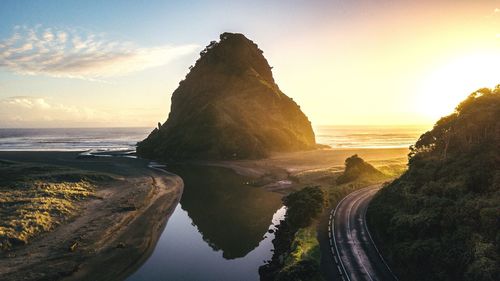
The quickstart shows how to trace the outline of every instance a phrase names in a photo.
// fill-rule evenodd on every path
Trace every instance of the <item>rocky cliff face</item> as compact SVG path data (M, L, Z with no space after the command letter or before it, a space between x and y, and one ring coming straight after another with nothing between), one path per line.
M241 34L223 33L219 42L212 41L201 53L198 60L173 94L170 114L167 121L156 129L144 140L138 143L137 150L139 156L162 160L197 159L242 159L266 157L271 152L280 152L313 149L315 145L315 138L310 122L295 102L280 91L273 78L271 68L258 46Z

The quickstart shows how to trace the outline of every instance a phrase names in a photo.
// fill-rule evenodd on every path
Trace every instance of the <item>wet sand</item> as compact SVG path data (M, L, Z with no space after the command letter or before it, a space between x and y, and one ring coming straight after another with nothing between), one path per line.
M83 201L81 214L50 232L41 234L26 245L17 247L10 251L0 253L0 275L3 280L122 280L140 266L150 255L169 218L181 197L183 186L182 180L178 176L165 172L148 168L149 161L145 160L120 157L98 157L79 159L76 152L0 152L0 159L21 162L28 162L40 165L56 165L109 174L118 180L106 185L100 186L96 192L96 199Z

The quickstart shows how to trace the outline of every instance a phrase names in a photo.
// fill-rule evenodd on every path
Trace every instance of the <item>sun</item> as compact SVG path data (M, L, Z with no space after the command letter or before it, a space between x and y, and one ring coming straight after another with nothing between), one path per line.
M490 87L494 87L500 83L500 51L481 52L465 55L451 60L434 69L429 76L425 78L421 88L418 92L417 101L418 111L423 115L428 118L436 119L452 113L457 105L471 93L479 88Z

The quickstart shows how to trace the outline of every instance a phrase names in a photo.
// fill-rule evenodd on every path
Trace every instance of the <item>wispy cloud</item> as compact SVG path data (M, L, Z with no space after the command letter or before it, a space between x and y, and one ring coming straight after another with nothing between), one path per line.
M53 99L45 97L29 96L10 96L0 100L0 127L39 127L68 126L68 127L79 126L149 126L152 120L158 120L163 114L162 110L153 108L123 108L120 110L111 110L91 108L80 105L70 105L58 102Z
M196 51L200 47L193 44L175 46L167 45L152 47L140 47L133 43L108 40L101 34L97 34L72 30L49 28L43 28L39 25L32 28L16 26L11 37L0 41L0 67L23 75L46 75L54 77L60 77L90 79L98 79L121 75L167 64L173 60Z
M48 99L43 97L25 96L13 96L1 99L0 100L0 125L4 126L30 124L40 124L60 121L67 122L86 122L104 118L105 116L98 112L89 108L84 107L70 106L52 102Z

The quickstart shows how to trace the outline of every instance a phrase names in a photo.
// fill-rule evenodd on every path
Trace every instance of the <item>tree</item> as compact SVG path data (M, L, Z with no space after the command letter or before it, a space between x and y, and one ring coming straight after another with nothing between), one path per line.
M316 218L322 211L326 201L326 196L324 191L319 186L315 186L311 187L306 187L299 191L290 194L283 199L284 204L287 208L286 219L293 229L297 229L308 226L314 218Z
M500 85L493 89L479 89L458 105L454 113L438 120L431 131L425 132L410 149L408 170L401 177L385 187L374 197L368 209L367 218L374 237L392 268L401 280L491 281L500 279L500 169Z

